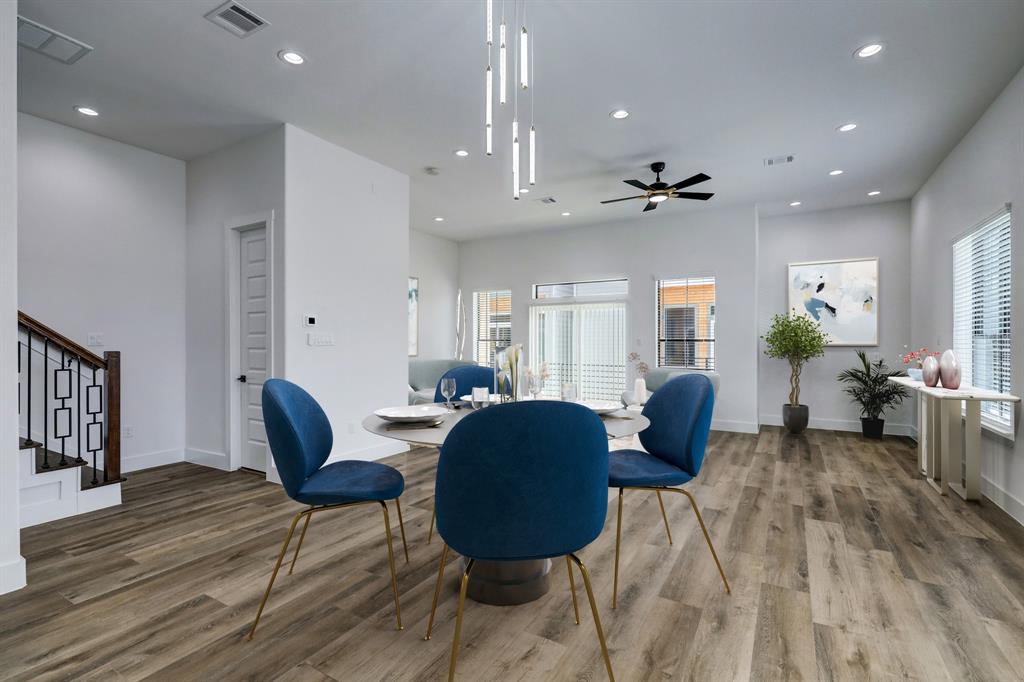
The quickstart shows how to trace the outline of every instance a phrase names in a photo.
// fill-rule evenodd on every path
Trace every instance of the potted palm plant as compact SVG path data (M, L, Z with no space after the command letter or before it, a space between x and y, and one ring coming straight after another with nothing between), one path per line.
M889 381L889 377L906 376L905 372L898 370L890 370L882 359L872 364L862 350L856 350L861 366L848 369L840 373L837 378L845 386L844 391L861 409L862 432L865 437L875 439L882 439L884 424L884 412L901 404L909 395L905 387L897 383Z
M808 317L795 314L791 315L775 315L766 334L762 338L766 344L765 353L768 357L788 360L791 369L789 402L783 405L783 423L790 432L796 434L802 432L807 426L809 418L809 408L799 402L800 392L800 377L804 364L813 358L822 356L828 341L827 336L818 322Z

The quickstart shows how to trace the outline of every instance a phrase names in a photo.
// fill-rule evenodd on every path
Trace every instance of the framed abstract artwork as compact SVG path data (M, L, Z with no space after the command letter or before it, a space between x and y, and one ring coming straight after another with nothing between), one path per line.
M419 279L416 277L408 277L408 356L414 356L418 355L418 314L419 292Z
M794 263L788 264L788 306L791 312L809 317L819 322L829 339L829 346L878 346L878 258L857 259Z

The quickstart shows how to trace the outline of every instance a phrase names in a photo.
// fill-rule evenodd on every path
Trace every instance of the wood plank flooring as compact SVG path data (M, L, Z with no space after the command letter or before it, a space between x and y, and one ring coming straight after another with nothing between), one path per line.
M692 486L733 587L727 596L692 513L682 495L664 496L675 543L668 546L655 495L626 491L618 610L610 609L615 505L610 505L604 534L581 554L592 574L618 680L1024 680L1024 529L988 502L979 505L940 497L915 473L916 451L908 439L868 442L854 434L811 430L798 438L767 427L758 435L713 433L702 475ZM422 449L389 459L407 476L403 505L411 561L396 547L405 631L395 631L381 512L371 507L321 514L312 523L294 574L280 576L253 643L244 640L290 518L300 507L257 475L178 464L133 474L124 485L124 506L24 530L23 551L29 563L29 588L0 597L0 680L286 680L295 682L444 679L454 619L456 563L449 568L432 641L423 640L440 549L437 538L427 546L436 450ZM579 580L581 625L574 625L564 562L554 563L552 592L536 603L502 608L467 602L459 669L459 680L605 680L591 616Z

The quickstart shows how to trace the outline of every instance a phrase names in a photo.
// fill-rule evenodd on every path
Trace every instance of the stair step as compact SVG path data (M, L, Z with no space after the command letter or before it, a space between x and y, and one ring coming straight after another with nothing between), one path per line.
M103 477L103 471L86 465L81 468L81 490L87 490L123 482L126 480L124 477L104 482ZM93 484L94 474L97 483Z
M66 456L64 465L60 465L61 454L50 450L48 457L49 468L43 467L44 459L43 449L40 445L36 450L36 455L35 459L36 465L35 470L37 474L86 466L86 460L76 461L73 456Z
M28 438L19 438L19 449L29 449L34 448L41 447L41 443Z

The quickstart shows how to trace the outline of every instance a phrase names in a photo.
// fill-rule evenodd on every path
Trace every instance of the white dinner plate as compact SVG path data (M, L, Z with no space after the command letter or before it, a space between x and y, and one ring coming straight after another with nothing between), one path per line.
M622 408L622 404L610 401L580 400L578 403L589 408L600 415L608 414L616 411Z
M378 409L374 413L377 417L390 422L426 422L435 421L448 414L447 408L441 405L427 404L423 405L401 406Z
M501 394L489 394L489 402L494 403L499 403L501 400ZM464 402L473 402L472 395L465 395L458 398Z

